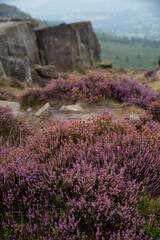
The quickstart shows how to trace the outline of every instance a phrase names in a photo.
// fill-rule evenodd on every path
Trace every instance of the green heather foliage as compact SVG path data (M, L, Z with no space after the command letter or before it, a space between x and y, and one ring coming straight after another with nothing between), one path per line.
M160 223L159 219L160 213L160 208L154 204L152 199L160 195L160 125L150 120L150 117L142 116L140 120L132 122L127 120L120 122L113 122L111 115L105 113L95 117L87 122L80 120L69 123L65 122L54 122L46 123L42 129L37 131L34 136L27 137L25 143L16 148L0 147L0 228L2 239L30 239L35 240L39 239L52 240L62 239L71 240L79 240L83 239L88 240L127 240L160 239Z
M141 198L139 199L139 203L140 215L144 217L145 219L145 223L143 227L146 231L147 235L153 239L157 239L157 237L160 237L160 201L155 204L153 198L150 197L152 196L147 196L146 192L144 191ZM154 225L153 223L154 221Z

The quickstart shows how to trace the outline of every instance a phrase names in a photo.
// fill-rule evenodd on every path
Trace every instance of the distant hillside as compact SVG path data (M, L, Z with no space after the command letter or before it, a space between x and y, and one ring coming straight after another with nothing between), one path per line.
M0 17L9 18L20 18L24 19L27 18L31 18L31 16L30 15L19 10L17 7L8 5L2 3L1 5L0 3Z
M152 69L157 67L158 63L158 58L160 54L160 41L156 41L147 39L137 38L131 38L123 37L123 38L103 33L98 33L97 31L97 36L100 42L101 46L101 58L104 59L108 58L107 59L111 60L114 66L122 68L135 69Z
M24 12L20 11L17 7L8 5L3 3L1 4L0 2L0 19L1 17L8 18L18 18L22 19L31 18L32 16ZM38 18L39 26L41 27L45 27L58 25L63 22L65 21L47 21L39 20Z

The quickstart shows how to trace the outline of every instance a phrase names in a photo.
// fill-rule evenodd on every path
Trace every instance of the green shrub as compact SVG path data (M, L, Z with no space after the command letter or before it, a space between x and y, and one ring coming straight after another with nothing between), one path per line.
M145 223L143 227L146 231L147 235L153 239L160 239L160 202L155 203L155 200L146 194L145 190L143 194L139 201L139 205L140 215L145 218Z

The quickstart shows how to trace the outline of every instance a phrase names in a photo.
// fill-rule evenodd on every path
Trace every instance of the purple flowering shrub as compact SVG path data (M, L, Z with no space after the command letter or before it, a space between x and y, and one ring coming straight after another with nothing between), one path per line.
M0 142L2 145L7 142L11 144L19 144L21 140L32 133L32 130L23 119L21 119L13 115L12 110L8 107L4 107L0 106Z
M20 94L19 100L22 106L33 106L37 104L42 104L47 102L47 99L43 89L41 88L34 88L30 89L25 92L21 95Z
M117 100L122 102L126 102L138 105L140 107L147 109L150 103L157 100L159 93L145 86L143 86L134 79L130 79L124 78L123 81L116 82L115 86L114 87L113 98L117 99Z
M46 95L48 98L49 99L55 99L60 97L64 97L67 92L69 94L71 89L73 85L71 82L63 79L54 79L46 85L45 90Z
M79 81L75 82L75 83L72 88L70 93L69 96L72 100L76 101L81 99L86 100L91 102L95 102L104 99L111 98L112 93L114 85L114 82L110 74L102 74L90 72L90 73L81 77Z
M146 206L141 198L145 187L148 196L154 197L160 195L160 183L159 179L160 165L160 131L157 124L147 122L140 129L136 129L135 125L126 120L123 122L113 122L110 115L103 114L93 118L91 122L79 121L75 121L69 124L66 122L56 122L46 123L43 129L39 130L35 135L27 138L25 144L7 151L4 148L0 150L0 200L1 224L0 228L3 235L8 239L76 239L100 239L98 240L106 239L115 240L120 239L132 240L151 239L153 231L156 240L158 239L160 226L157 219L155 226L155 212L150 211L147 215L145 210Z
M151 102L157 101L160 96L159 93L145 86L143 86L134 79L128 79L126 78L121 81L116 82L109 73L107 74L102 74L91 72L89 74L85 75L78 79L72 77L67 80L59 79L54 79L43 88L31 89L21 95L20 98L21 103L24 107L29 105L32 106L36 104L41 104L57 99L64 99L68 101L76 102L78 100L82 99L86 101L95 102L104 99L112 98L117 100L121 102L126 102L138 105L140 107L147 109Z
M34 88L30 89L22 94L19 98L20 98L20 102L22 106L33 106L37 104L42 104L47 102L50 101L61 98L65 98L65 94L69 94L72 84L69 82L65 80L61 79L52 79L51 82L47 83L45 87L43 88Z
M17 98L12 92L5 90L0 89L0 100L15 101Z
M51 101L58 98L58 99L62 99L71 100L74 102L80 99L86 100L91 102L96 101L98 101L105 98L110 98L112 93L114 82L109 74L103 75L105 74L99 74L90 72L88 75L83 76L79 79L78 79L71 77L71 78L67 80L59 79L54 79L43 88L33 89L31 89L24 93L20 96L20 101L23 106L29 105L32 106L38 103L45 103L49 101Z

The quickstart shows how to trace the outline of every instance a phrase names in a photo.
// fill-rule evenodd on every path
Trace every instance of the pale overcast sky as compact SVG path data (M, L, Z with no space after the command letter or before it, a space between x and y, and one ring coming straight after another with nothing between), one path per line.
M16 6L21 10L26 12L32 15L33 17L42 19L47 20L61 20L68 21L73 19L76 17L80 19L85 17L84 21L85 20L87 20L87 13L91 14L88 16L90 19L92 14L94 18L94 13L110 10L117 12L117 11L126 9L130 8L130 9L134 10L140 7L144 6L149 8L151 3L153 5L152 6L150 10L153 14L153 11L157 9L157 5L156 5L154 9L154 4L158 3L160 7L160 0L87 0L51 0L0 0L1 3L7 3L7 4ZM85 14L86 11L86 16Z

